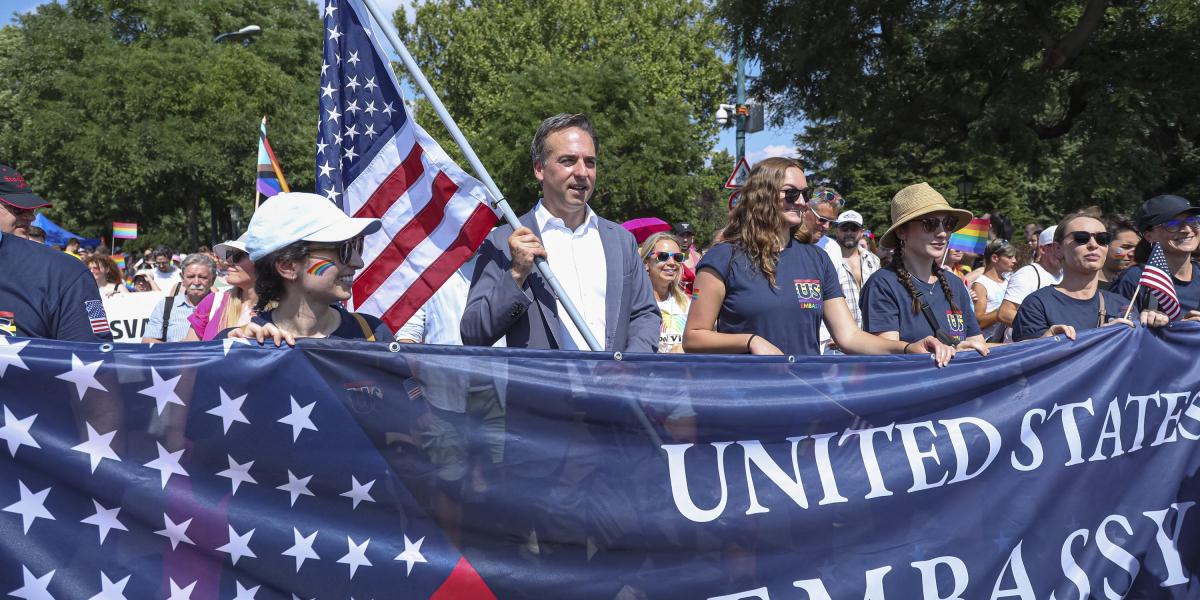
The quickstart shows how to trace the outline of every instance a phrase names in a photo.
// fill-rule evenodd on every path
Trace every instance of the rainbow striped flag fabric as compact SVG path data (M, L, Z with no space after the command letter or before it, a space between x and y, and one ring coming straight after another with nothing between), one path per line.
M113 239L137 239L137 223L119 222L113 222Z
M291 192L268 140L266 129L266 117L264 116L260 125L258 149L256 190L268 198L283 192Z
M111 257L121 271L124 272L126 268L126 262L125 258L123 254L113 254Z
M952 234L949 241L949 248L983 256L988 240L988 233L990 229L990 220L975 218L968 225Z

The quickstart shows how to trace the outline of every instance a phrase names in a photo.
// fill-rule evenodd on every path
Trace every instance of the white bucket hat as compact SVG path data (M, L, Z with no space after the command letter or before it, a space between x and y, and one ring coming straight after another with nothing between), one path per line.
M246 233L240 239L252 260L256 261L275 251L300 241L331 243L346 241L361 235L368 235L377 231L382 227L378 218L350 218L325 197L310 193L286 192L271 197L257 209L251 219Z

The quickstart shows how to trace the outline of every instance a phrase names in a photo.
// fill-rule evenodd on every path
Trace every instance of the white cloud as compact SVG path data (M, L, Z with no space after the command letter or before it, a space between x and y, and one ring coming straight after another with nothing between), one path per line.
M769 157L775 157L779 156L793 158L798 157L797 149L793 146L781 145L769 145L761 149L747 152L747 160L752 164Z

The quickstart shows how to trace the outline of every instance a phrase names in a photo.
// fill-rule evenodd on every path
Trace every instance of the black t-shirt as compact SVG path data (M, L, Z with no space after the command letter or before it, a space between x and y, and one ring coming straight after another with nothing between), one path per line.
M0 280L0 335L92 342L112 342L108 321L95 279L80 260L72 256L9 234L2 234L0 238L0 266L3 270Z
M815 245L801 243L793 239L779 254L776 270L776 286L772 287L767 278L739 247L729 243L717 244L706 253L696 270L707 268L715 272L725 283L726 293L719 315L716 330L723 333L755 333L771 342L787 355L819 355L819 328L822 321L824 301L844 296L838 277L828 254Z
M889 267L877 272L869 278L862 288L860 306L863 317L863 330L876 334L895 330L903 342L916 342L934 333L922 311L912 311L912 296L900 281L897 272ZM952 291L955 307L949 302L939 281L929 283L912 278L913 287L921 293L930 306L940 328L957 343L981 333L969 293L960 278L950 273L943 273Z
M341 307L334 306L340 315L341 319L339 326L328 336L332 338L353 339L368 339L359 322L352 314ZM368 329L372 332L376 341L393 342L393 334L385 324L377 317L357 312L366 321ZM267 311L252 318L252 322L261 325L273 322L273 311Z
M1098 290L1100 293L1087 300L1075 299L1058 290L1055 286L1047 286L1030 294L1020 306L1013 323L1013 341L1022 341L1040 337L1053 325L1071 325L1077 332L1098 328L1099 322L1100 298L1103 294L1104 304L1105 322L1123 317L1130 300L1118 294L1105 290Z
M1200 310L1200 263L1192 261L1192 280L1184 283L1172 275L1173 284L1181 306L1181 313L1185 315L1190 310ZM1122 272L1110 286L1110 290L1128 299L1133 297L1134 292L1144 269L1144 265L1139 264L1131 267ZM1138 293L1135 310L1144 310L1148 308L1152 297L1145 289Z

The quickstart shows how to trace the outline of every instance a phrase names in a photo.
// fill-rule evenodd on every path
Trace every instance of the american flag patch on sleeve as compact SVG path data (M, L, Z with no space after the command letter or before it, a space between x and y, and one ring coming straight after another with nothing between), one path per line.
M97 335L110 333L110 329L102 300L89 300L84 302L85 307L89 320L92 331Z

